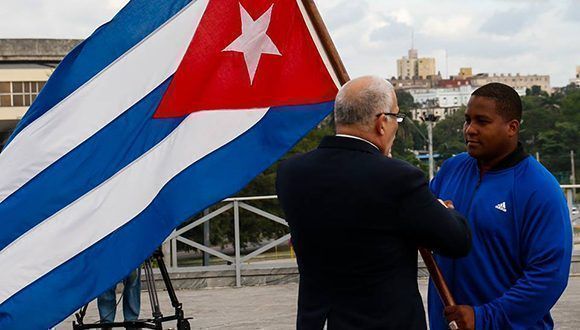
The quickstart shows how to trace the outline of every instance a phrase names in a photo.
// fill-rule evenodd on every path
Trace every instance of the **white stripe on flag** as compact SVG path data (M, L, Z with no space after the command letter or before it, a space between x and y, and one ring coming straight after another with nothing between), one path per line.
M320 39L304 5L302 0L296 0L297 3L304 19L307 27L314 42L326 68L336 86L340 89L341 85L337 75L333 68L329 58Z
M150 204L167 182L190 165L238 137L257 123L267 113L268 109L251 109L196 112L188 116L179 127L155 147L111 178L23 235L0 252L0 264L5 266L0 274L0 304L24 288L102 239L134 218Z
M92 136L156 88L176 71L191 41L207 5L209 0L199 0L190 4L150 35L62 101L20 132L0 155L0 203L49 166Z

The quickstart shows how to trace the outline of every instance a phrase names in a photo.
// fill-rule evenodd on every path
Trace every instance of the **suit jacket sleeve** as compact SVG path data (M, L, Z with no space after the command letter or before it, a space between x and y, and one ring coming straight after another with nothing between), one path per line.
M466 219L459 213L452 209L448 209L439 202L431 192L426 179L421 171L415 168L400 176L399 186L402 191L399 210L400 216L404 221L403 226L404 230L410 239L414 239L418 246L434 250L438 254L450 257L461 257L467 255L471 247L471 234Z

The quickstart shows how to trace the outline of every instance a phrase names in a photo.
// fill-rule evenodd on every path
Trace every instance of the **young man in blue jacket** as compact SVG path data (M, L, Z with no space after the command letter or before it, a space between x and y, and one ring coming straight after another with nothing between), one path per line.
M552 329L554 324L549 311L566 288L570 267L572 244L571 224L565 199L557 181L540 163L526 154L518 140L522 111L522 103L517 93L507 85L492 83L477 89L472 95L465 114L464 135L468 151L446 161L431 184L432 192L441 199L451 201L459 212L466 216L472 230L472 250L465 258L453 259L437 256L437 259L458 306L444 308L432 284L429 288L429 316L431 329Z

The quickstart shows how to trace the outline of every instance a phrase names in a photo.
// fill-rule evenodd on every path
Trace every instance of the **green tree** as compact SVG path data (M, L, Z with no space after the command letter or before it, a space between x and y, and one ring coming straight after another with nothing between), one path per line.
M439 164L443 162L446 159L465 151L465 141L463 135L463 125L465 121L465 107L462 107L453 114L438 122L433 130L434 150L440 154Z
M404 123L400 124L394 144L391 151L394 158L401 159L406 161L426 171L426 164L421 163L417 158L413 152L413 150L422 149L425 145L426 126L424 124L413 122L411 114L411 110L416 108L417 106L411 94L403 90L397 90L396 93L400 112L408 116Z

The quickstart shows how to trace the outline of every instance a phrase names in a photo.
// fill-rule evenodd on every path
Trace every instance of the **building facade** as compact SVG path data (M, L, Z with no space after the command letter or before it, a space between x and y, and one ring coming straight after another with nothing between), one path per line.
M576 71L575 78L571 79L570 82L572 84L577 85L575 86L580 87L580 66L576 66Z
M58 64L67 53L78 44L81 40L35 39L0 39L0 151L18 122L24 115L29 107L35 99Z
M458 111L462 107L450 107L446 108L440 107L433 107L431 108L423 108L415 109L411 110L412 119L416 121L423 121L428 116L430 112L437 117L437 120L442 120Z
M397 78L405 80L416 79L426 79L432 76L436 76L436 63L435 58L419 58L417 49L410 49L407 56L397 60Z
M462 86L466 86L471 85L469 80L467 79L442 79L437 82L437 87L442 88L459 88Z
M414 120L420 120L427 115L428 109L432 110L434 115L440 118L440 120L456 112L462 106L466 106L473 90L471 85L462 85L458 87L448 88L414 89L409 89L408 92L413 96L414 102L421 105L420 108L412 110L411 113Z
M411 111L412 116L414 120L419 120L427 114L427 109L433 109L435 115L441 120L448 116L453 114L463 106L467 106L472 93L477 87L472 86L461 80L443 80L439 82L443 86L454 86L450 87L423 89L409 89L407 90L413 97L415 103L421 105L421 107ZM516 92L521 96L526 96L526 88L515 88Z
M438 86L439 76L432 76L426 79L398 79L393 77L389 80L395 89L399 90L418 89L425 89L434 88Z
M459 107L467 104L474 88L470 85L462 85L462 86L450 88L415 89L407 90L413 96L415 103L424 104L434 101L438 106L446 108L449 107Z
M496 74L490 75L486 73L481 73L471 77L470 80L473 87L479 87L489 83L496 82L502 83L510 86L517 90L524 89L532 89L533 86L539 86L541 90L550 93L552 92L549 75L520 75L519 73L514 75L510 74Z
M462 67L464 68L460 68L458 78L461 79L468 79L472 77L473 75L473 71L471 67Z

